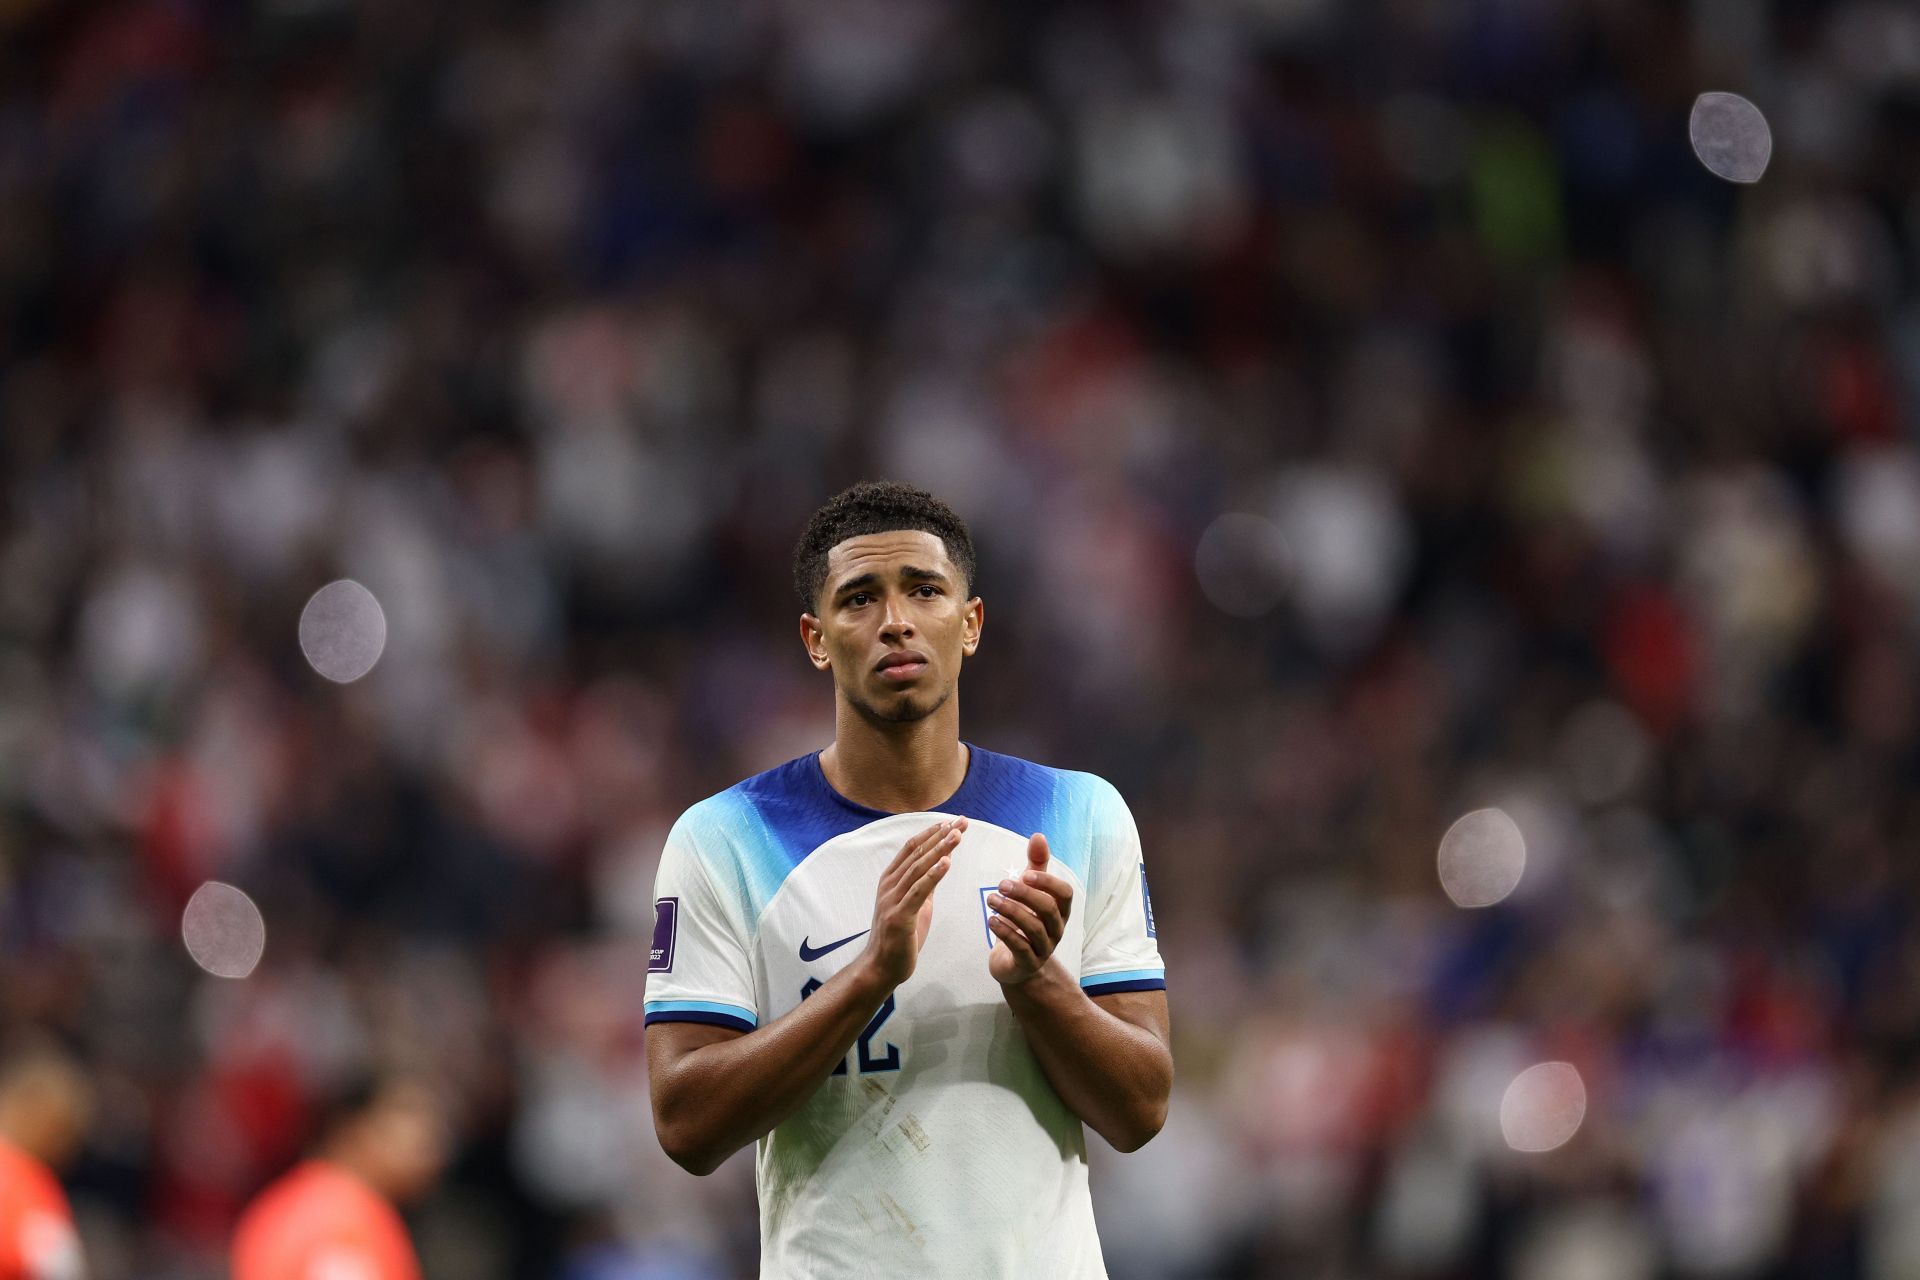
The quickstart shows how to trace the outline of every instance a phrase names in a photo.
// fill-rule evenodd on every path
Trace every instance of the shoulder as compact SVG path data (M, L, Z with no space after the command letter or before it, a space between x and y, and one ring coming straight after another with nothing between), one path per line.
M316 1216L309 1195L310 1169L303 1163L271 1182L256 1195L242 1213L235 1227L232 1243L236 1280L250 1280L271 1274L273 1259L309 1230L309 1221Z
M985 811L978 815L1021 834L1037 830L1047 834L1053 856L1087 884L1116 841L1131 826L1131 817L1117 787L1096 773L1054 766L975 747L986 772L977 794L984 800Z
M748 777L687 807L675 822L669 837L695 849L705 846L721 845L762 828L782 807L794 804L804 792L805 768L811 766L813 757L807 754Z
M308 1160L296 1165L269 1183L256 1195L243 1216L250 1220L267 1220L281 1218L302 1211L328 1190L323 1172L314 1161Z
M1093 772L1059 767L977 748L987 758L991 768L1012 786L1044 790L1049 798L1049 807L1057 814L1075 814L1086 820L1108 821L1116 813L1126 813L1126 804L1119 791L1110 781Z
M1057 770L1062 790L1084 806L1091 815L1106 817L1127 810L1126 802L1115 785L1100 775L1087 771Z
M1117 787L1103 776L1083 771L1062 771L1061 789L1064 807L1075 814L1086 830L1091 844L1088 855L1089 873L1137 843L1137 835L1131 810ZM1128 861L1133 854L1127 853L1120 861Z
M723 899L736 903L749 921L755 919L795 866L828 838L865 821L836 811L818 774L814 754L808 754L756 774L689 806L676 821L667 836L668 856L697 863Z
M385 1280L418 1274L410 1265L411 1251L399 1211L368 1188L343 1175L306 1166L293 1171L266 1189L247 1210L234 1232L232 1251L234 1280L277 1280L294 1275L337 1276L354 1280Z
M21 1212L53 1212L63 1214L67 1211L67 1202L64 1190L56 1177L43 1163L10 1144L0 1143L0 1193L11 1186L19 1202L15 1208ZM0 1214L5 1212L5 1196L0 1194Z

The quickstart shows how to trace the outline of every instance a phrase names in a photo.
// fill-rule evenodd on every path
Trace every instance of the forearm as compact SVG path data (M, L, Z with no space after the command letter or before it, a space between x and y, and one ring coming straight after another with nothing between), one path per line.
M1070 1109L1119 1151L1134 1151L1157 1133L1164 1122L1173 1079L1172 1054L1162 1038L1099 1007L1057 961L1049 961L1034 977L1005 989L1005 997L1051 1085Z
M842 970L786 1015L747 1034L707 1044L656 1070L651 1079L654 1116L662 1145L679 1164L697 1174L707 1174L736 1151L764 1135L800 1108L844 1059L854 1043L892 989L867 964L855 962Z

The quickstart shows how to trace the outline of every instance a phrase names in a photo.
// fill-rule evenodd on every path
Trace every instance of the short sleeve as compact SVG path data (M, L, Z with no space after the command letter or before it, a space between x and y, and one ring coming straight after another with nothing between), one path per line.
M1091 995L1165 989L1165 970L1159 951L1142 849L1135 822L1123 798L1113 786L1103 781L1094 789L1090 867L1091 911L1081 967L1081 987Z
M759 1025L746 922L717 892L699 846L691 837L684 815L668 835L657 875L654 929L650 947L644 1018L645 1024L668 1021L700 1022L751 1032Z

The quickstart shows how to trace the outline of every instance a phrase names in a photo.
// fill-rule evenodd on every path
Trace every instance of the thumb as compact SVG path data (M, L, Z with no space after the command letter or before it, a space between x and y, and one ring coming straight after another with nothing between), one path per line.
M1043 833L1034 833L1030 838L1027 853L1030 867L1035 870L1044 870L1049 863L1050 855L1047 839Z

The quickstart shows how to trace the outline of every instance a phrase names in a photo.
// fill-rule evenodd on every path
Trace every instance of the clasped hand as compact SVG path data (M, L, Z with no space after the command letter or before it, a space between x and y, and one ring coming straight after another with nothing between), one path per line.
M1001 881L996 892L987 896L987 904L995 914L988 917L988 927L998 940L989 955L989 973L1004 986L1018 985L1040 973L1060 942L1072 909L1073 888L1068 881L1047 871L1050 856L1045 835L1036 833L1029 839L1027 866L1019 877Z
M952 857L969 823L964 816L933 824L907 841L883 874L878 887L873 921L863 961L887 991L910 978L932 922L933 890L952 865ZM1070 882L1047 871L1051 859L1045 835L1036 833L1029 840L1026 868L1016 877L1005 878L987 898L988 927L997 940L989 954L989 973L1004 986L1017 986L1039 973L1058 946L1071 913L1073 892Z

